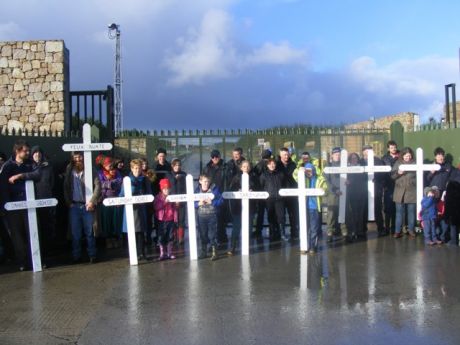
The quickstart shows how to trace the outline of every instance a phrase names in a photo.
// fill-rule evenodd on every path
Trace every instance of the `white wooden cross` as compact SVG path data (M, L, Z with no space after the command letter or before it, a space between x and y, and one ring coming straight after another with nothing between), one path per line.
M374 178L374 173L379 172L391 172L391 167L386 165L378 166L374 166L374 153L372 149L368 149L368 155L367 166L365 167L365 171L368 175L368 220L375 221L375 214L374 201L375 197Z
M307 212L306 197L313 196L321 196L325 194L324 190L320 188L307 188L305 181L305 168L300 168L298 171L298 188L282 189L279 190L279 194L282 196L297 196L299 205L299 219L300 241L300 247L301 253L305 253L309 250L308 246L307 233Z
M133 205L136 204L146 203L150 203L154 200L154 196L150 194L141 195L133 196L131 186L131 180L128 176L123 178L123 183L124 197L119 197L107 198L103 200L103 204L108 207L113 206L125 205L125 216L127 224L128 243L130 260L130 265L138 265L138 261L136 243L135 233L134 214Z
M402 164L398 167L402 171L416 171L416 179L417 201L417 216L421 209L421 202L423 197L424 177L423 175L425 171L438 171L442 167L438 164L423 164L423 148L417 148L416 153L416 164Z
M242 173L241 187L241 191L235 192L225 192L222 194L223 198L228 199L241 199L242 205L242 221L241 230L242 256L249 256L249 199L267 199L269 196L268 192L263 192L259 191L257 192L249 190L249 175L246 173Z
M171 202L187 202L187 211L189 236L190 260L198 260L197 243L197 232L196 228L195 205L195 201L210 199L210 200L214 199L214 193L194 193L193 177L190 173L186 177L186 194L182 194L168 195L167 200Z
M360 166L348 166L348 154L347 150L343 149L341 151L341 159L339 167L324 167L324 173L329 174L340 174L340 180L339 189L341 193L339 199L339 211L338 222L342 224L345 223L346 206L347 186L346 182L347 178L347 174L360 173L364 173L364 167Z
M93 193L93 181L92 156L91 151L107 151L112 149L112 143L91 143L91 126L88 124L83 124L83 143L79 143L65 144L62 147L63 151L69 152L76 151L82 151L84 156L84 166L86 171L84 175L85 183L85 198L87 203L91 200Z
M9 202L5 204L5 208L7 211L27 209L28 217L29 232L33 270L35 272L42 271L42 267L40 250L38 228L36 210L36 208L49 207L55 207L58 203L57 199L53 198L47 199L40 199L36 200L35 197L34 185L33 181L26 181L25 184L26 196L26 200L24 201ZM15 232L15 229L11 230Z

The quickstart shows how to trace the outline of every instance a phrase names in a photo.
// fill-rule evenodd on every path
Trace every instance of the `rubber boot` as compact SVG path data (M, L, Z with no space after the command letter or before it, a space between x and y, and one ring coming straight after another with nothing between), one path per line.
M160 255L159 260L162 261L167 259L168 257L165 252L165 250L164 245L160 245L159 248L160 246Z
M173 242L169 242L167 246L167 257L172 260L176 258L173 253Z
M212 261L216 261L218 259L217 250L216 246L212 246L212 254L211 259Z
M177 232L178 239L178 243L181 247L184 243L184 228L182 227L178 227Z

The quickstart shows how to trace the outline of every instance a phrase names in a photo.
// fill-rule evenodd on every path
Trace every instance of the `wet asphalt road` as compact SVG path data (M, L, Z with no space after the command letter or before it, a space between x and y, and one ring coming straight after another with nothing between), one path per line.
M87 264L54 267L41 273L20 272L0 274L0 344L241 344L460 344L460 320L460 248L448 246L425 248L422 240L377 238L371 232L369 241L345 245L338 243L315 256L299 256L297 245L260 243L249 258L225 257L215 262L207 260L190 263L187 256L168 262L152 261L130 268L127 259L116 259L91 265Z

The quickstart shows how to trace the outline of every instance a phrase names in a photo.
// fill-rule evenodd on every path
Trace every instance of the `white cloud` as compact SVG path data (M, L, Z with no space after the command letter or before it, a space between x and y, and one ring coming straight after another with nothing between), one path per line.
M232 35L233 29L233 20L226 11L213 9L206 12L202 19L199 29L189 29L188 37L182 37L177 40L177 45L180 51L175 54L169 54L165 60L166 67L172 74L168 81L169 86L182 86L188 84L201 84L205 81L223 79L236 75L244 69L258 65L275 65L304 64L306 60L306 51L293 48L289 42L274 43L268 42L246 54L236 49L237 43Z
M423 96L432 96L442 92L442 85L449 83L456 75L458 67L456 59L431 56L411 60L407 59L397 61L384 66L378 66L375 60L368 56L364 56L353 61L350 67L350 72L353 79L359 83L363 83L363 87L370 92L381 92L397 96L412 94Z
M199 31L191 29L187 38L180 38L177 43L182 50L178 55L168 57L165 64L174 75L169 81L170 84L177 86L189 83L194 83L199 84L205 80L210 79L219 79L227 77L234 62L235 52L230 37L230 25L231 19L225 11L219 10L209 10L203 17Z
M301 64L306 63L306 51L297 49L292 47L288 42L282 42L278 44L274 44L270 42L268 42L261 47L253 51L253 53L246 57L246 64L250 65L267 64L281 65L286 64Z

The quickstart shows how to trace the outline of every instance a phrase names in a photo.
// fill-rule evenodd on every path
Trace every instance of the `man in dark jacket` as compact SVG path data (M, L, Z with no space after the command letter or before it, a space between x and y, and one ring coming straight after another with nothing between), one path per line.
M7 260L14 260L14 251L12 242L9 234L7 220L5 215L7 211L3 210L0 210L0 245L2 250L0 256L0 262ZM7 160L6 155L2 152L0 152L0 172L3 165Z
M241 162L245 160L245 159L242 154L243 152L242 148L238 147L233 149L232 154L232 159L229 160L226 165L227 173L226 171L227 185L228 188L233 178L240 173L239 164L240 166Z
M213 184L222 192L226 190L227 180L226 174L227 170L225 162L222 159L219 150L211 150L211 158L204 168L202 174L210 178L212 184ZM226 213L227 209L224 202L217 207L217 241L220 243L227 243L228 239L226 231L226 225L228 216Z
M395 222L396 208L393 199L394 185L394 181L391 177L391 172L387 174L384 183L383 197L384 203L384 214L385 232L388 233L394 234L395 230ZM388 153L381 158L384 164L392 168L395 163L399 157L399 152L397 148L397 143L391 139L387 144Z
M156 157L154 166L154 170L156 174L158 183L161 180L167 176L165 175L171 171L171 167L170 163L166 160L167 155L167 151L163 148L158 148L156 152Z
M269 232L270 240L280 240L281 236L285 236L285 215L284 200L279 194L279 190L286 187L286 178L283 172L278 170L276 162L273 158L267 159L267 170L261 175L260 182L261 190L268 192L269 196L266 203L269 225Z
M255 186L256 190L262 190L260 186L260 179L263 174L267 169L267 161L271 158L272 152L268 148L262 152L261 159L256 165L253 170L255 177ZM264 223L264 219L266 207L266 201L262 199L256 201L257 209L257 218L255 231L253 236L261 240L262 236L262 231Z
M326 174L326 178L328 186L328 193L326 197L327 205L327 242L330 243L334 241L334 236L340 232L344 238L348 235L347 228L345 223L339 224L338 220L339 212L339 198L342 193L340 190L340 174ZM334 147L331 152L331 160L329 166L334 167L339 167L341 158L341 147Z
M427 185L431 187L433 186L437 186L440 192L440 196L446 189L447 183L449 182L452 172L454 168L452 166L450 162L446 162L444 149L438 146L434 151L434 157L435 155L434 163L441 166L440 170L436 171L432 171L427 174L426 179Z
M38 169L40 173L40 179L35 184L35 195L37 199L45 199L53 197L53 193L55 181L55 176L53 167L47 159L42 149L38 146L33 146L31 152L33 169L36 170ZM48 255L52 240L55 236L56 209L55 207L37 208L37 216L40 239L41 254L45 262Z
M7 161L3 165L0 172L0 209L3 215L5 214L4 203L15 201L21 201L26 200L25 181L28 180L38 181L39 177L39 170L34 170L31 161L29 160L30 152L30 147L26 141L18 139L13 148L13 156ZM11 232L11 237L15 252L15 257L20 270L22 271L30 266L30 255L29 232L27 210L15 210L7 212L7 217L8 227Z
M297 188L297 183L293 175L294 171L297 167L295 162L291 158L291 156L288 148L284 147L280 149L279 155L279 159L277 163L277 170L281 172L285 177L286 188ZM299 230L298 229L298 201L297 197L285 197L284 200L284 205L289 217L291 239L294 240L298 239ZM286 241L287 237L284 238Z

